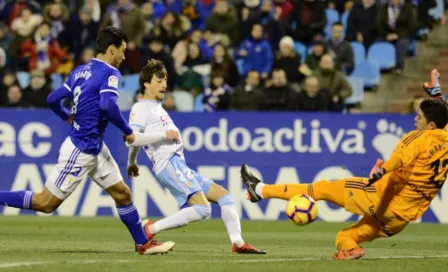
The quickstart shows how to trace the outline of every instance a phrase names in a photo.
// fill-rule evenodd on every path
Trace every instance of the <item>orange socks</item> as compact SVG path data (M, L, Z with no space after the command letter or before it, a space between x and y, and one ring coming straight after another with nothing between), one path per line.
M293 196L299 194L305 194L309 195L308 190L309 185L307 184L278 184L272 185L266 184L263 188L262 193L262 197L265 198L274 198L288 200Z
M318 200L322 200L330 202L335 204L341 207L344 207L345 202L344 200L345 180L340 180L332 182L324 180L309 184L286 184L264 185L262 192L262 198L274 198L288 200L293 196L299 194L304 194L308 195L317 201Z

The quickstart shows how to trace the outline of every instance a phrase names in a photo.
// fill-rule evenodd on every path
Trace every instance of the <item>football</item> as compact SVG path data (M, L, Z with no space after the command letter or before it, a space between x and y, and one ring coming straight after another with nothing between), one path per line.
M302 226L310 223L314 221L317 217L318 209L315 200L307 195L303 194L301 195L296 195L291 198L288 202L286 206L286 213L288 217L294 224Z

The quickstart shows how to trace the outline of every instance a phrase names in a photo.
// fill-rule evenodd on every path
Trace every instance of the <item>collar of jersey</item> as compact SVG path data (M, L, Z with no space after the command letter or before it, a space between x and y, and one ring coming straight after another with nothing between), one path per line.
M161 102L155 100L147 99L139 99L140 102L146 102L158 104L161 104Z
M118 70L116 68L105 62L96 58L93 58L91 59L102 63L114 69L114 70Z

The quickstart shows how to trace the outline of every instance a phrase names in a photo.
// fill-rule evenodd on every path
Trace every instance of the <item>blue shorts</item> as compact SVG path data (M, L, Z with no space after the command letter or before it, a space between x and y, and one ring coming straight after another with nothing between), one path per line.
M198 192L202 191L206 196L210 187L214 182L197 173L186 165L185 160L181 156L174 154L169 161L165 168L161 171L157 177L160 183L164 188L168 189L175 198L180 207L184 206L188 201L191 196Z

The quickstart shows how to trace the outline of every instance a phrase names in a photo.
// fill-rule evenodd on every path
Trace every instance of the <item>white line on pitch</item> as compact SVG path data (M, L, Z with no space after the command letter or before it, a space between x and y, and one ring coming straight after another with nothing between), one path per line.
M16 267L33 266L48 264L52 264L56 262L35 261L31 261L29 262L16 262L0 263L0 268L11 268Z
M34 261L14 262L0 263L0 268L11 268L15 267L36 266L42 265L63 264L89 264L112 263L130 263L143 262L148 260L146 259L137 260L135 259L129 259L127 260L77 260L57 262L55 261ZM307 257L302 258L272 258L268 259L262 258L253 259L227 260L171 260L173 259L166 260L170 263L236 263L277 262L290 262L313 261L332 260L332 258L325 258ZM376 257L367 257L362 259L376 260L374 259L439 259L448 258L448 255L431 255L427 256L398 256L388 257L384 256Z

